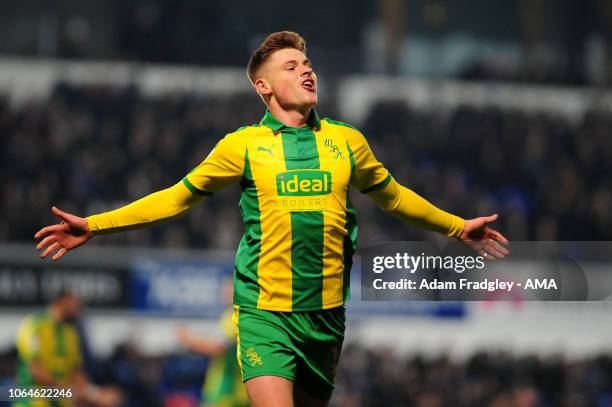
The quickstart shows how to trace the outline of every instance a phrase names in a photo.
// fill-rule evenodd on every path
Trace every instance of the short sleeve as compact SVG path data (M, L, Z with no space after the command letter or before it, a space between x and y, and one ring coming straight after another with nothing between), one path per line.
M364 136L358 131L352 128L346 129L348 147L351 158L352 169L351 184L363 193L371 192L385 187L392 179L388 170L376 158L370 148Z
M244 161L245 147L239 136L233 134L229 134L219 141L206 158L183 179L183 183L195 194L207 196L233 183L237 182L241 179L244 168Z

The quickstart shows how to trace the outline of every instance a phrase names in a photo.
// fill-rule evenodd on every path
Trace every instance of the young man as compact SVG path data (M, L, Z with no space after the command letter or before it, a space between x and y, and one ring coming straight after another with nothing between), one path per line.
M459 239L482 255L491 259L502 258L507 254L505 237L486 226L497 219L497 215L465 220L438 209L416 194L398 184L372 153L363 135L351 126L329 119L320 119L314 107L317 102L317 79L306 53L305 41L294 32L279 32L270 35L254 53L248 65L248 78L269 109L259 124L238 129L221 140L204 161L176 185L111 212L82 218L52 208L63 223L41 229L34 237L43 239L37 246L43 258L55 251L53 259L58 260L69 250L84 244L94 235L150 226L179 216L206 197L232 183L240 183L242 193L240 203L245 229L236 257L234 284L234 317L238 333L238 359L252 406L326 406L332 392L334 375L343 342L345 325L344 302L348 292L349 273L357 237L356 217L348 196L349 184L371 197L382 209L406 222Z

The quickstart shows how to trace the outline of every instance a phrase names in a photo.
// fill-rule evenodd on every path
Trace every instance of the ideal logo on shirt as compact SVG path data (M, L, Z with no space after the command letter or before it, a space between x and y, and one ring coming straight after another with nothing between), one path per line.
M331 172L319 170L294 170L276 174L276 180L277 192L279 196L315 196L329 194L331 193Z

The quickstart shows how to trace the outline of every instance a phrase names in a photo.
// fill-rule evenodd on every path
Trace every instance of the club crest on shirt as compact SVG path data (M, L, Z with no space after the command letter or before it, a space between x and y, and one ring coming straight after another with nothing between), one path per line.
M326 138L324 144L325 142L325 147L328 148L333 157L333 158L338 159L344 160L344 156L342 152L339 148L337 144L334 144L332 139L330 138Z

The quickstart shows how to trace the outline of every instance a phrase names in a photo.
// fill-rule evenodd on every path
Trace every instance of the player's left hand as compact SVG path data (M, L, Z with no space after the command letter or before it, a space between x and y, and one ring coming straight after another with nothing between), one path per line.
M495 214L490 216L476 218L465 221L464 229L459 238L465 245L471 248L479 254L489 260L504 259L509 253L507 248L508 240L500 233L486 225L496 221L499 215Z

